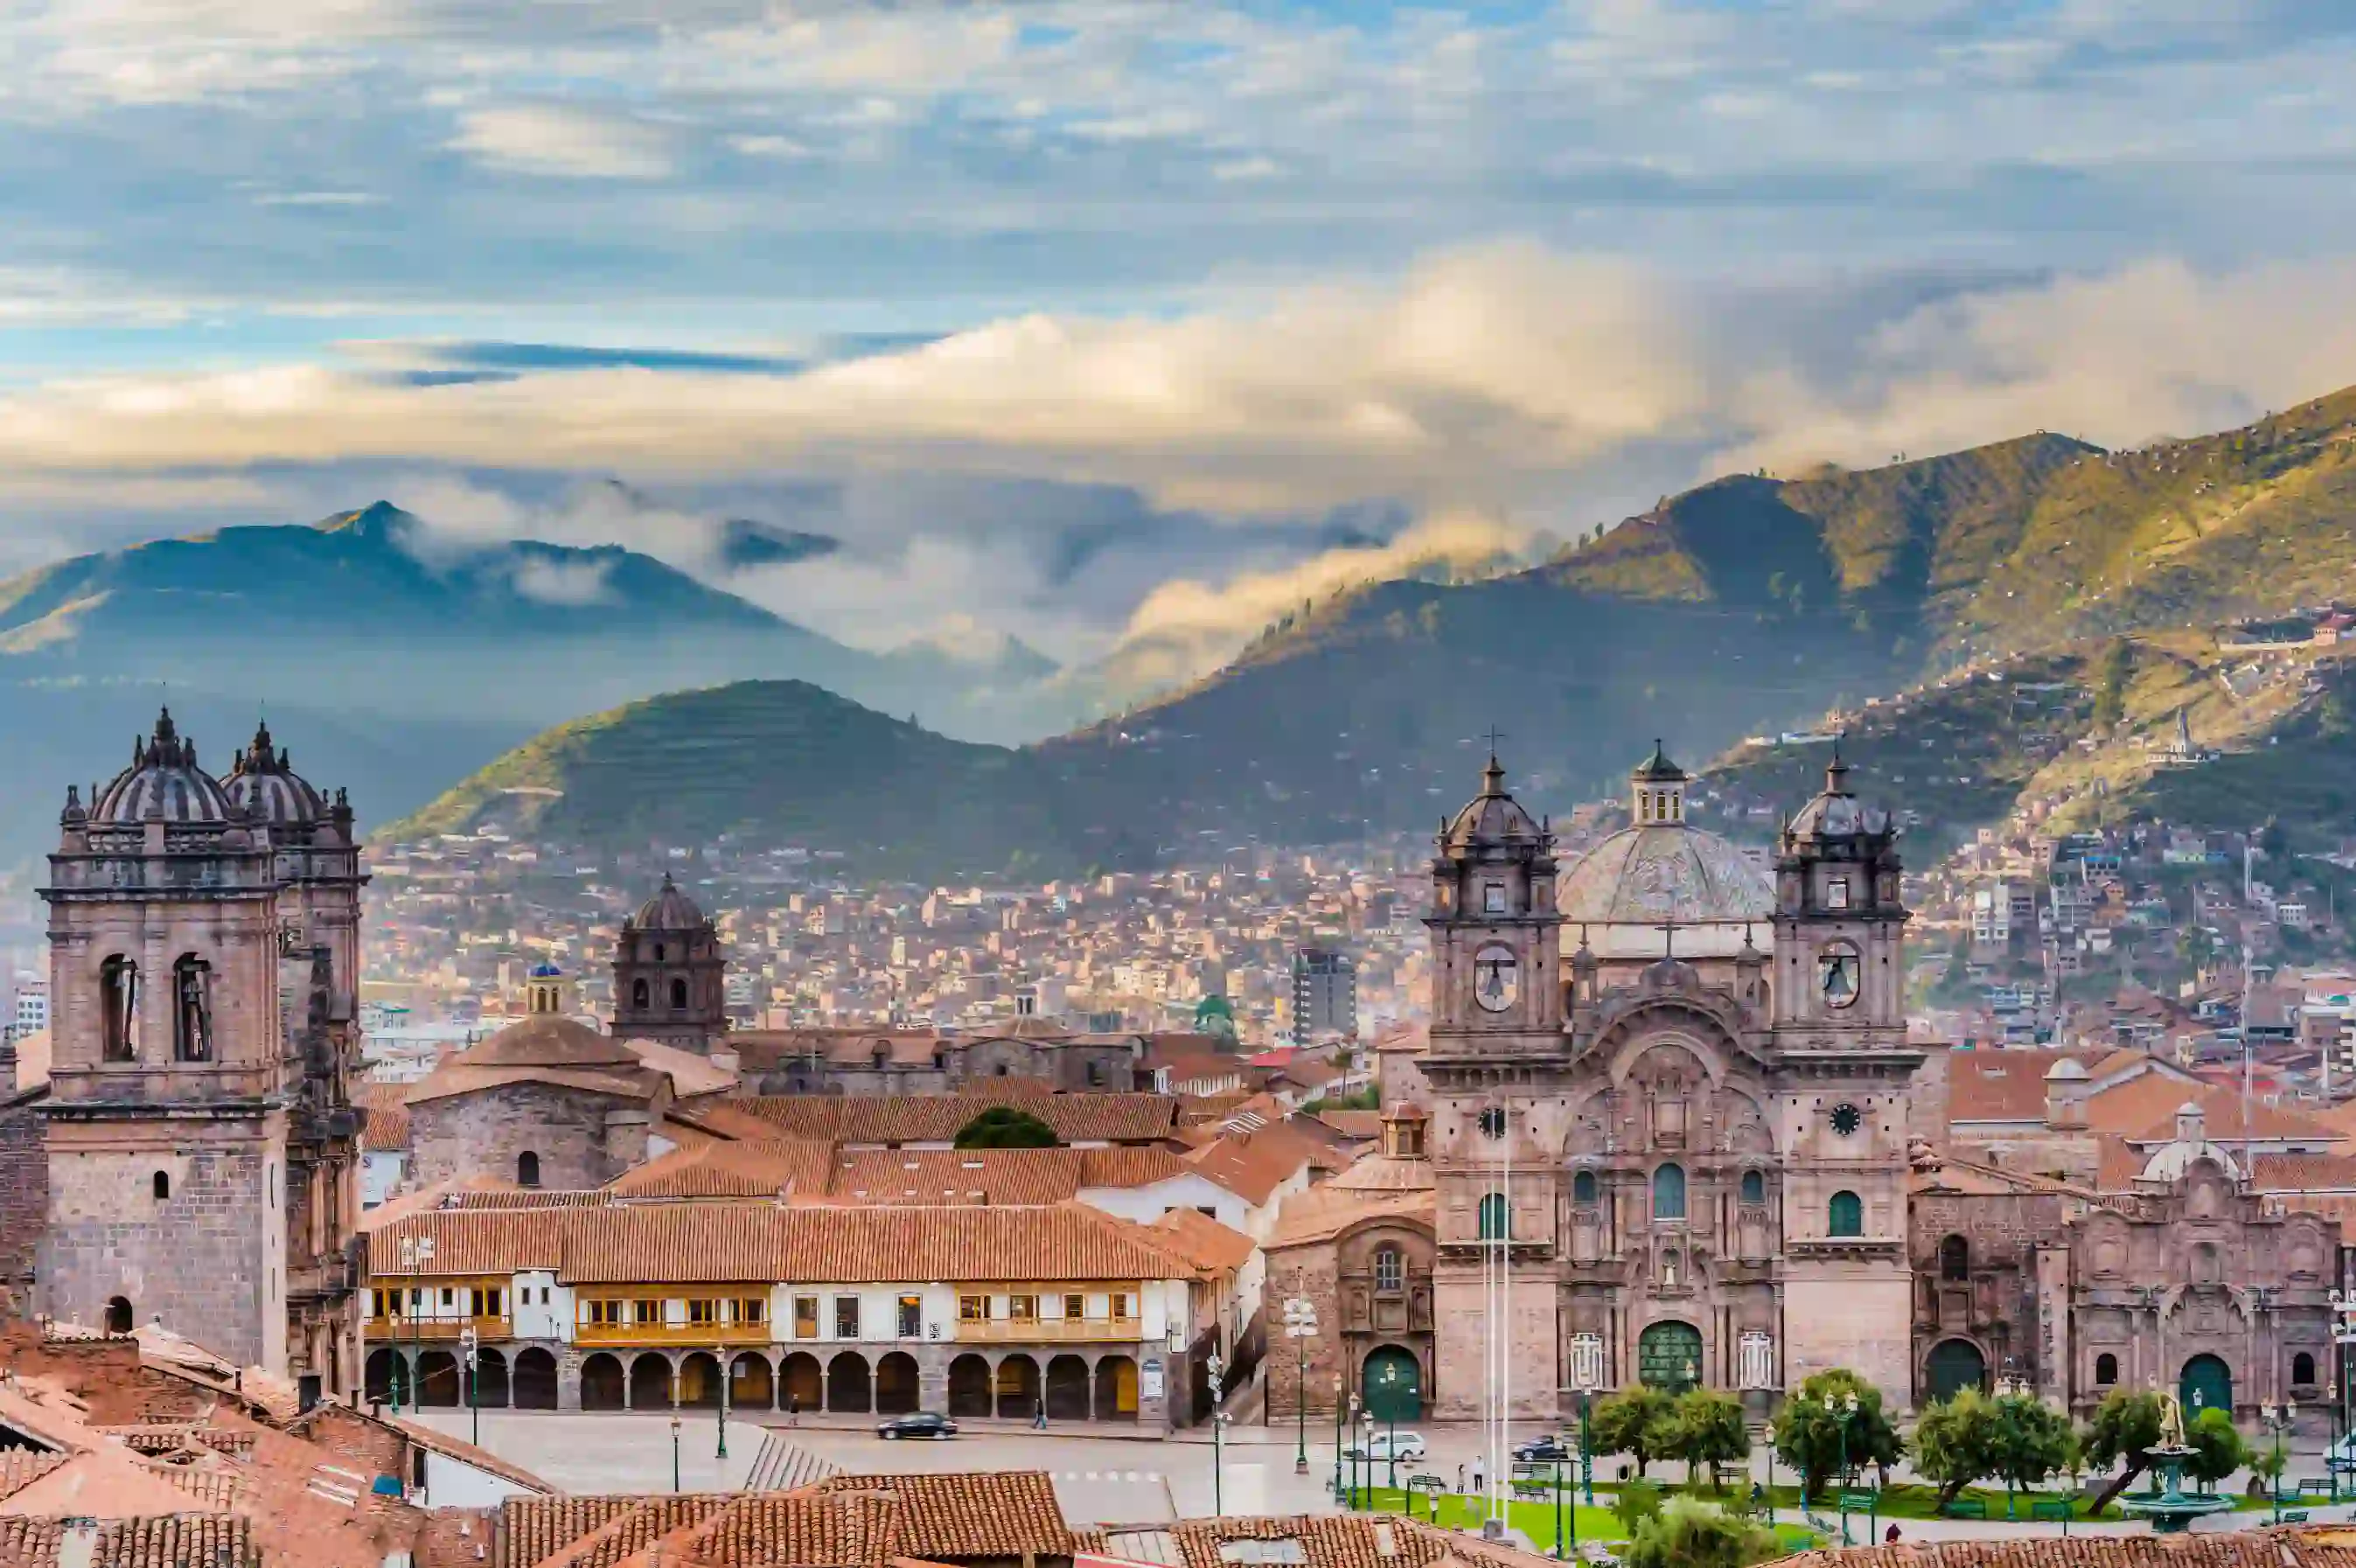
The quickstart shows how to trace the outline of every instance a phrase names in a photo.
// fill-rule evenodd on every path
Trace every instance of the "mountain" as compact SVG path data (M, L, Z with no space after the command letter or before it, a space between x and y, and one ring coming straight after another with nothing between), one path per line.
M1462 586L1397 582L1350 593L1279 622L1226 668L1189 688L1040 746L1060 776L1118 804L1109 820L1135 852L1255 836L1310 843L1434 821L1475 785L1483 732L1496 725L1518 786L1544 810L1616 791L1626 768L1659 736L1684 757L1710 757L1749 735L1803 726L1826 713L1997 660L2062 650L2115 634L2200 626L2324 600L2356 585L2356 389L2233 431L2115 454L2050 433L1870 470L1725 478L1684 493L1533 570Z
M503 755L408 818L376 830L382 843L496 824L557 842L607 849L656 840L680 843L734 834L766 844L803 846L859 875L882 877L1012 874L1048 878L1078 868L1088 853L1060 788L1030 753L950 739L855 704L808 682L755 681L638 701L557 727Z

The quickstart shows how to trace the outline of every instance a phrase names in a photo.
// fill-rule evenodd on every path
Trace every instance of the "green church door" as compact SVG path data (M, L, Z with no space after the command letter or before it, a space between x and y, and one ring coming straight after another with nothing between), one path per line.
M1638 1374L1643 1384L1674 1394L1696 1386L1702 1361L1702 1339L1698 1329L1689 1324L1665 1320L1647 1327L1640 1337L1638 1348Z
M2192 1358L2184 1364L2179 1379L2179 1398L2186 1421L2190 1422L2200 1409L2222 1409L2230 1413L2233 1407L2231 1372L2226 1363L2215 1355L2202 1354Z
M1980 1351L1967 1340L1949 1339L1935 1345L1927 1360L1928 1400L1944 1402L1964 1389L1980 1390L1985 1388L1986 1360Z
M1364 1365L1362 1378L1367 1405L1377 1423L1413 1422L1421 1416L1421 1396L1419 1367L1412 1353L1397 1346L1384 1346L1370 1353Z

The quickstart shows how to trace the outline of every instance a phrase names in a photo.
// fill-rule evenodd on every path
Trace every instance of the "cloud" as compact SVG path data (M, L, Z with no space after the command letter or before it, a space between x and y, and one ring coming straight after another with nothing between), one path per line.
M623 115L544 102L471 109L459 114L459 133L449 145L492 167L513 173L563 178L648 180L663 178L674 169L672 136L667 129Z

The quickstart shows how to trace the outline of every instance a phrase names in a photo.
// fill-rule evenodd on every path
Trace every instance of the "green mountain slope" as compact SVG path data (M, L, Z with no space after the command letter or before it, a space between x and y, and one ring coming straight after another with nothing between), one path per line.
M1061 792L1029 754L952 740L862 707L803 682L746 682L637 702L560 726L502 756L412 815L378 831L380 841L404 840L496 824L562 843L599 846L706 841L728 834L838 857L846 869L872 876L1018 874L1049 877L1078 867L1082 852L1066 842Z

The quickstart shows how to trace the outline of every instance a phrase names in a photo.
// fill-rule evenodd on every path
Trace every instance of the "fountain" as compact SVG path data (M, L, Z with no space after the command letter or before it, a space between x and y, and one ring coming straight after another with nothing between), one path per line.
M2163 1410L2161 1442L2147 1451L2147 1456L2158 1470L2160 1482L2158 1491L2120 1500L2121 1510L2150 1519L2156 1534L2186 1532L2192 1520L2211 1513L2231 1510L2232 1500L2219 1496L2185 1494L2180 1487L2184 1463L2195 1451L2187 1441L2181 1407L2175 1396L2160 1393Z

